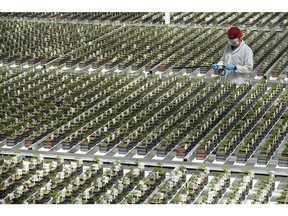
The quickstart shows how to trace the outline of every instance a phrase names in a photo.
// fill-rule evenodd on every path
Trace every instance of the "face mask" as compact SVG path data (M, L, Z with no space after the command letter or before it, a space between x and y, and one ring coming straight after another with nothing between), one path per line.
M228 43L233 46L238 46L239 45L238 38L234 38L236 39L228 39Z

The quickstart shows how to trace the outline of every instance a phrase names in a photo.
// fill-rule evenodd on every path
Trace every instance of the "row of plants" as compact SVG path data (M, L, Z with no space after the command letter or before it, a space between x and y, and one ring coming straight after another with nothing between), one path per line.
M283 115L280 122L275 126L269 134L267 138L264 142L259 148L257 154L256 152L257 158L257 164L265 165L270 160L277 150L285 138L288 132L288 128L287 119L288 116L286 111ZM279 165L280 163L281 157L280 159L279 157Z
M172 68L173 71L179 71L178 67L191 67L192 69L185 69L188 71L193 71L193 67L194 68L201 68L200 73L205 74L210 70L210 62L214 62L218 60L222 55L221 51L222 47L226 45L227 41L227 38L222 36L226 33L224 29L218 29L216 36L215 32L210 29L206 29L206 31L204 30L195 41L188 44L185 48L193 50L187 54L185 53L181 59L175 64L175 68L176 69ZM258 42L255 40L255 36L257 33L257 31L248 29L245 32L245 40L250 46ZM212 32L216 40L207 41L206 38L207 38ZM211 49L206 49L208 45Z
M250 19L248 23L245 24L248 26L257 26L262 28L269 27L267 28L272 28L276 26L280 27L284 27L286 26L287 14L285 13L269 13L271 14L263 13L258 13L260 14L256 14L256 16Z
M81 149L86 151L91 149L93 146L99 142L100 151L107 151L111 146L116 144L115 142L121 138L117 136L123 136L123 131L124 127L128 128L132 118L140 109L142 107L148 106L147 101L150 97L155 98L159 97L159 93L155 94L160 88L162 92L163 85L164 86L173 84L173 81L169 80L161 83L158 78L148 81L145 85L141 82L144 80L139 81L144 85L134 91L134 94L130 95L119 102L115 106L110 108L108 112L103 116L99 116L102 118L99 120L109 120L108 122L101 125L101 121L98 121L98 118L94 119L96 120L100 127L93 127L94 133L88 132L80 137L81 139L85 138L81 143ZM135 97L139 97L141 94L141 99L136 102ZM126 105L131 101L135 103L131 106ZM109 146L108 145L109 143L113 143ZM149 94L145 93L149 92Z
M281 59L278 60L278 62L275 67L272 73L272 74L275 73L280 75L278 76L283 75L285 76L284 80L287 81L288 76L287 69L288 65L287 64L287 53L284 53L281 58Z
M226 191L229 186L230 188L231 173L232 172L226 169L223 173L216 173L214 176L214 177L208 185L207 188L207 192L208 194L204 196L204 193L202 200L199 202L202 204L217 204L220 200Z
M287 43L283 41L285 41L287 37L287 32L283 31L278 32L274 31L270 31L266 33L266 38L265 36L261 37L259 41L254 45L251 47L254 51L254 47L255 45L255 50L254 54L258 56L255 57L255 63L253 67L257 70L258 70L257 74L258 76L262 76L280 59L281 61L281 58L287 48L286 45ZM265 49L264 50L260 44L266 43L264 42L268 42L265 47ZM273 50L277 50L277 52L270 52ZM282 42L284 42L283 44L279 46Z
M102 127L103 122L108 121L107 118L112 111L111 107L115 106L117 99L121 100L128 96L131 92L130 88L133 88L133 85L137 85L139 79L133 80L130 76L125 76L121 78L112 85L112 80L106 79L103 81L91 91L92 97L91 99L91 105L89 109L85 109L74 118L70 120L66 118L65 124L48 136L43 142L44 146L48 148L51 148L66 137L73 137L77 138L79 132L80 142L82 134L90 134L94 132L96 128ZM97 87L101 87L98 89L100 90L96 95L92 93L93 91L97 90ZM131 87L127 87L128 84ZM109 83L107 87L107 83Z
M165 137L165 133L159 134L163 137L163 141L156 147L157 152L157 156L164 156L182 141L190 132L196 128L198 124L205 123L199 131L201 134L203 131L211 129L215 123L212 123L212 125L207 124L207 120L204 116L210 115L222 106L223 101L225 101L233 91L235 89L235 85L231 84L228 84L217 90L213 88L213 94L208 93L210 92L205 92L194 100L193 98L189 103L184 106L185 110L182 111L182 116L179 116L179 125L175 128ZM189 146L185 146L187 150ZM212 89L209 85L208 88ZM205 98L204 100L201 98Z
M103 99L116 91L115 86L112 88L112 83L119 79L114 76L105 78L98 74L90 75L84 73L83 75L75 77L75 74L66 73L48 73L46 76L43 71L36 73L34 84L28 85L28 89L24 87L18 89L16 94L13 98L7 91L8 98L3 103L3 108L2 113L4 117L2 121L4 131L1 131L2 139L11 136L12 131L11 124L14 120L16 124L13 128L17 130L22 130L22 134L20 134L18 139L24 140L22 135L26 125L29 129L29 131L25 131L26 135L34 131L34 135L38 129L39 131L39 125L44 125L44 132L39 134L43 136L59 127L68 120L80 114L94 105L95 101ZM128 83L130 79L125 79L126 83L122 81L122 86ZM26 82L25 79L19 80L24 86ZM100 92L95 96L94 90L99 90ZM10 104L14 105L12 110L8 108ZM37 103L29 104L33 101L37 101ZM43 88L40 87L43 81ZM23 100L27 103L26 107ZM18 97L24 98L19 100ZM83 89L87 89L87 91L83 91ZM36 85L37 82L40 86ZM22 117L21 121L18 120Z
M192 174L192 175L179 191L173 198L170 203L173 204L189 204L194 203L196 199L208 183L208 179L209 171L206 167L200 166L199 166L196 172Z
M210 62L215 62L215 59L219 59L221 55L220 47L225 45L226 39L223 35L224 31L220 29L217 33L215 40L207 41L205 38L215 35L215 31L206 28L202 29L165 26L136 26L118 26L108 24L100 25L82 24L81 27L77 27L72 23L55 23L49 24L48 32L48 36L43 38L42 44L36 44L35 40L42 32L47 24L22 21L13 21L18 23L10 23L5 20L3 24L3 31L7 29L15 28L16 35L3 39L8 42L1 51L3 62L7 63L11 61L21 64L27 61L34 64L40 61L45 64L53 60L53 66L59 66L65 63L67 67L71 67L77 64L81 68L90 65L94 68L104 67L105 69L109 70L117 66L121 70L131 66L133 70L137 70L145 66L146 72L152 69L164 71L174 66L179 67L187 66L192 67L204 67L205 74L210 67ZM287 35L285 31L279 30L277 33L271 30L265 30L263 33L269 37L263 36L257 41L254 36L258 34L258 30L252 30L248 29L245 35L245 39L255 52L255 68L259 67L263 74L280 58L286 49L285 45L278 47L279 42L284 43ZM34 42L28 45L18 38L23 30L27 38L32 37ZM260 17L267 16L271 18L278 15L266 14ZM264 43L266 44L265 49L258 49ZM36 36L33 35L34 29L42 29L37 31ZM8 41L18 42L16 49L14 44ZM241 16L235 14L228 19ZM64 37L67 42L60 42ZM186 50L192 50L188 55ZM278 49L276 53L270 51ZM57 37L52 36L54 32ZM81 38L77 43L76 39ZM86 33L93 32L92 35ZM213 17L211 14L207 17ZM71 32L77 32L73 35ZM154 33L156 30L159 34Z
M273 191L275 190L275 178L273 173L270 173L269 176L261 178L258 183L254 188L254 197L252 202L250 203L253 204L264 204L268 203Z
M155 110L156 111L165 106L168 102L162 99L161 98L161 94L166 86L168 90L174 86L175 86L175 78L174 78L161 82L158 81L158 86L153 89L149 89L149 93L143 95L140 100L134 102L134 104L127 109L121 113L123 120L122 125L116 129L117 133L108 134L105 139L101 141L99 145L100 151L104 152L108 151L115 146L124 139L128 140L133 138L134 139L136 135L142 135L146 133L145 129L143 129L150 121L154 121ZM120 147L117 152L122 153L127 152L131 147L131 145L121 145L121 149ZM188 88L189 82L181 82L181 86ZM151 109L151 104L148 100L156 101L152 105L153 109ZM142 130L138 129L142 126ZM177 92L175 96L178 94ZM153 105L156 104L156 106Z
M281 58L280 58L271 72L271 76L275 78L279 77L281 74L285 74L283 75L287 76L287 73L286 68L288 67L287 60L287 53L284 53ZM286 75L285 73L286 71Z
M196 91L200 90L204 84L202 81L194 85L187 80L183 82L178 82L173 84L173 82L169 81L174 87L163 96L159 97L155 102L146 106L148 111L143 116L142 112L131 117L132 121L127 122L125 125L124 132L120 134L118 134L119 140L124 139L118 146L118 152L122 154L127 152L133 147L142 139L152 130L157 126L158 122L162 123L164 121L163 117L169 117L176 108L172 108L168 107L169 103L171 104L171 98L176 97L174 100L180 100L178 98L183 96L183 92L191 91L190 95ZM146 103L148 98L154 95L150 93L150 96L145 98ZM104 146L104 143L99 144ZM191 90L188 88L192 86ZM157 96L160 91L156 89L158 91ZM187 94L184 98L189 96Z
M242 100L237 103L231 103L235 106L231 109L228 109L221 119L222 119L221 124L218 124L216 127L209 131L209 134L200 142L200 146L196 150L196 159L203 160L214 150L223 139L235 126L246 114L251 107L251 105L254 105L259 98L264 94L267 87L264 82L259 82L244 98L244 100ZM229 106L225 107L228 108L232 105L228 103Z
M173 66L185 66L198 67L202 64L206 69L210 66L209 62L213 62L221 56L220 48L226 43L226 38L222 36L224 32L220 28L214 41L204 39L216 33L211 29L206 29L184 28L177 26L130 26L122 26L107 24L81 24L77 27L75 23L63 22L34 22L14 20L10 23L6 20L2 20L4 33L7 29L11 29L15 30L7 33L12 36L3 37L6 42L0 53L4 53L3 58L3 62L15 61L18 65L26 61L34 63L41 61L43 64L55 60L52 65L57 66L66 63L67 68L79 64L79 68L91 65L95 68L103 67L110 69L116 66L121 70L130 66L136 70L146 65L148 71L153 68L159 70L166 70ZM256 40L255 35L263 34L263 29L255 30L247 29L245 33L245 39L255 52L255 69L261 64L261 70L266 72L281 56L286 48L285 44L277 48L279 42L285 43L286 33L280 29L277 33L273 30L269 30L265 29L264 34L270 37L262 36ZM264 26L271 22L279 24L285 21L288 17L286 13L234 13L230 14L220 13L175 13L174 18L172 12L172 20L183 19L197 19L196 23L205 25L217 22L217 18L221 22L230 25L237 22L253 26L258 22ZM148 13L143 16L152 17L152 21L163 17L163 13ZM109 19L121 17L121 14L111 15L107 14L106 18ZM26 44L26 38L32 39L32 44ZM83 13L83 17L89 17L89 13ZM23 32L25 36L25 40L20 40ZM259 48L262 44L266 44L264 49ZM44 34L48 36L39 37L39 34ZM42 41L36 41L35 38L41 38ZM186 50L193 50L188 55ZM155 34L154 31L159 31L159 34ZM82 16L80 13L75 16ZM71 13L72 17L76 13ZM67 42L63 42L64 37ZM93 32L89 35L87 32ZM49 28L45 28L48 24ZM271 52L275 50L278 52Z
M40 188L43 183L43 185L49 180L48 176L51 175L51 176L55 174L63 169L63 160L57 158L54 162L49 160L49 166L48 164L41 155L37 155L30 157L27 161L22 158L21 154L16 154L13 158L17 157L21 167L17 168L16 172L10 176L5 180L0 182L4 185L1 188L1 197L4 201L4 203L23 203L25 199L26 199L33 193ZM3 167L7 166L5 163ZM44 165L48 165L45 168ZM9 160L8 157L7 164Z
M185 65L187 62L191 68L186 71L193 71L193 68L202 67L207 67L211 66L206 62L212 61L213 63L213 58L220 58L221 54L219 51L220 46L225 44L223 36L221 29L215 36L215 33L208 29L196 30L192 28L188 28L188 30L186 30L182 33L181 31L179 38L173 38L172 40L174 47L171 47L171 44L166 45L166 47L164 43L164 47L168 52L164 51L160 58L154 59L146 65L145 70L148 71L153 68L156 70L163 71L168 70L172 65L172 71L178 72L180 68L188 65ZM214 33L216 45L209 41L205 40L205 38L209 37ZM207 49L207 45L212 47L211 49ZM189 53L186 51L189 50ZM205 44L206 46L202 46Z
M90 186L92 179L102 175L103 171L103 162L96 158L88 164L88 167L84 169L82 161L78 159L65 161L65 165L63 158L50 159L44 158L40 155L36 155L27 161L24 159L23 163L24 167L28 166L29 168L28 172L21 177L21 182L13 187L14 188L6 193L3 199L4 203L29 203L33 204L44 203L72 203L72 198L78 194L83 192L86 188ZM39 164L35 167L34 161L40 160L43 164ZM113 164L111 169L113 172Z
M58 23L36 22L13 20L1 20L1 29L3 42L3 46L1 48L1 58L4 64L14 61L18 64L26 62L33 64L41 61L41 63L46 63L59 58L59 61L63 61L63 63L69 59L63 55L68 53L83 46L83 43L87 43L103 34L105 34L115 30L116 26L114 27L107 25L106 26L89 24L80 26L74 23Z
M254 174L249 171L245 171L242 175L240 181L236 183L234 181L233 185L231 185L230 189L227 190L230 191L228 198L225 200L225 204L239 204L243 203L246 199L249 193L249 192L252 188L253 184Z
M35 19L43 21L47 20L52 21L70 21L83 22L83 21L96 23L101 22L129 23L156 24L164 24L164 13L154 12L146 13L142 12L96 12L24 12L1 12L0 17L6 19ZM265 27L284 26L287 22L287 13L276 13L242 12L232 13L216 12L210 13L212 12L170 12L171 20L171 24L190 25L228 25L226 24L240 26L238 25Z
M67 190L63 192L65 192L65 194L61 193L57 196L60 201L60 203L70 203L91 204L96 202L101 196L101 195L114 185L123 175L123 169L121 165L118 161L114 161L111 165L109 169L105 169L101 171L100 175L98 175L93 178L84 179L83 178L84 182L81 182L81 178L80 177L79 188L75 189L75 180L73 183L72 193L73 191L73 193L70 199L70 195L69 190L67 195Z
M283 204L287 203L287 188L285 180L283 180L284 188L281 187L281 193L272 194L275 189L275 184L277 177L271 172L266 175L256 176L249 170L243 170L242 173L233 173L225 167L220 171L209 171L205 165L201 165L195 170L188 169L182 165L176 167L172 170L163 167L163 163L158 163L151 168L138 161L133 165L118 161L110 162L104 162L96 157L90 160L83 160L79 158L71 159L67 159L60 156L51 158L36 154L30 156L26 156L19 152L12 155L2 155L3 162L0 166L0 204L119 204L189 204L193 203L208 204L224 203L226 204L257 203L262 204L271 202L271 199L277 198L277 202ZM7 167L8 172L5 171Z
M17 77L22 76L23 76L23 71L20 69L23 69L19 66L13 67L15 68L10 68L10 67L6 65L2 65L0 68L0 82L1 86L3 85L11 79L17 79ZM7 90L5 89L3 89L4 93L5 94ZM32 71L27 71L28 73Z
M172 58L167 59L160 64L166 71L171 65L175 66L171 68L173 72L177 72L183 67L192 67L185 70L191 73L195 69L200 67L202 73L206 73L208 68L210 69L210 66L208 62L213 62L220 58L222 54L221 55L220 49L225 45L226 41L223 37L223 30L219 29L216 34L210 29L204 29L200 31L199 30L198 34L191 38L184 48L180 50L172 56ZM207 41L206 38L211 36L212 33L216 39L213 41L217 43L212 43L212 41ZM187 50L191 50L187 54ZM210 49L207 48L209 45Z
M156 187L160 185L165 178L166 176L166 172L158 167L156 168L155 168L149 173L147 177L140 181L136 187L131 191L126 196L121 203L124 204L140 204L145 202L145 201L149 196L156 188Z
M288 165L288 143L286 142L285 141L284 148L281 153L281 155L278 161L278 165L281 166L287 167Z
M40 106L44 106L44 102L47 98L50 99L50 97L55 99L56 90L52 91L52 87L59 88L60 90L64 89L66 84L64 82L63 86L54 82L53 82L51 86L51 80L57 78L57 74L56 76L51 73L44 76L42 72L37 72L34 79L28 75L21 79L18 79L18 86L14 85L14 89L8 86L7 88L3 87L5 93L5 101L2 102L3 107L1 111L3 118L2 122L6 129L9 128L10 125L14 120L17 124L15 129L21 128L25 122L19 121L20 118L24 119L28 117L32 117L28 119L28 123L34 123L39 120L39 114L38 109L39 109L46 114L51 114L51 110L60 105L54 101L54 106L51 103L51 107L48 107L45 109ZM11 104L13 107L12 109L8 109ZM43 83L43 89L39 88ZM47 101L45 104L48 105L50 101ZM58 75L59 83L61 78ZM26 89L26 84L28 85L28 89ZM35 103L36 99L39 103ZM34 104L29 104L34 101ZM39 87L37 84L34 83L39 83ZM72 88L73 90L72 86L67 85ZM71 93L71 90L67 91ZM64 81L62 78L62 82ZM38 89L38 91L35 90Z
M134 26L128 27L123 26L111 34L104 34L100 38L90 42L88 46L83 47L68 55L69 60L65 65L70 67L75 65L75 64L79 63L79 67L84 67L91 63L93 69L94 68L103 67L108 70L116 66L117 65L120 70L124 69L133 63L139 58L146 58L151 54L145 54L144 50L148 49L155 43L154 39L164 40L161 37L154 35L152 29L156 30L155 27L149 28L142 28L138 26ZM163 33L166 34L168 33L169 29L162 29ZM75 57L79 60L74 61ZM152 49L150 53L154 52ZM136 49L139 52L135 52ZM125 41L122 39L125 38Z
M163 114L159 113L156 114L158 118L156 123L161 122L157 126L156 130L155 130L147 136L143 136L140 143L137 147L137 154L141 155L145 155L161 141L162 137L164 137L170 133L179 126L180 123L184 121L190 115L190 111L194 108L196 108L197 104L200 104L206 101L205 97L207 97L211 94L217 89L219 89L219 84L215 83L211 83L203 88L200 88L194 87L189 93L187 92L182 93L178 98L176 98L169 103L169 109L164 110L167 117L164 121ZM168 149L164 153L165 156L169 151ZM183 131L181 131L181 136Z
M1 175L1 187L0 189L1 193L0 197L1 199L5 197L8 193L12 191L14 187L20 183L22 176L23 172L25 175L27 172L27 168L23 171L22 170L21 158L18 156L10 156L6 159L2 158L4 157L2 155L0 171Z
M254 121L252 115L256 121L254 124L255 125L257 121L259 121L260 117L263 116L263 123L258 123L252 132L244 141L243 143L239 145L237 158L237 162L244 163L247 161L262 141L273 127L286 109L287 107L287 91L283 91L283 87L279 86L270 87L272 88L267 92L266 98L261 98L263 99L262 103L267 107L262 109L262 114L260 108L255 109L248 118L250 118L250 122ZM279 96L279 102L277 105L269 107L273 102ZM264 115L265 111L268 112ZM254 106L257 107L257 104ZM247 117L250 114L248 113ZM241 138L244 139L244 137Z
M151 127L156 125L155 123L156 115L152 113L159 110L166 110L165 105L169 102L169 98L173 96L179 95L183 89L188 89L191 84L189 81L180 82L175 84L177 85L171 91L166 94L164 94L165 98L161 96L160 98L158 92L159 93L161 92L167 87L171 88L171 84L175 85L173 79L164 82L161 84L165 84L161 87L161 90L156 88L156 95L151 92L143 98L142 103L140 99L139 105L135 103L132 107L134 111L135 109L134 105L137 107L141 107L145 109L138 114L133 111L132 115L130 115L131 120L125 123L120 128L114 138L114 140L116 139L120 140L126 138L123 142L119 144L118 152L124 154L122 153L128 153L126 152L134 146L130 145L129 139L133 138L135 140L138 135L143 136L149 128L146 127ZM155 104L147 103L150 97L157 96L158 95L159 98L157 98ZM107 143L101 143L100 146L107 146ZM145 107L148 107L146 112ZM136 131L133 131L136 127ZM163 90L162 88L165 86ZM132 134L130 130L132 130ZM127 137L123 136L126 135Z
M164 112L164 110L169 109L167 105L171 100L172 98L177 97L184 91L189 89L193 90L194 86L193 84L192 88L189 88L191 84L188 80L184 80L184 82L175 82L176 80L174 77L172 80L168 80L164 82L157 88L149 93L144 99L147 100L152 97L159 95L158 98L154 99L147 107L143 105L144 101L138 104L134 104L138 107L141 107L141 111L140 111L130 120L126 126L126 130L118 137L123 140L117 145L118 153L122 154L126 154L129 150L135 146L138 134L146 134L149 129L151 130L157 124L154 124L155 120L154 119L155 114Z
M43 143L45 147L50 148L58 142L62 140L64 140L65 137L69 137L77 139L78 135L79 132L82 136L82 134L86 135L81 138L81 136L80 137L79 141L89 134L93 133L93 129L95 125L94 123L97 123L97 119L96 117L93 121L93 123L90 119L97 110L97 109L94 109L97 106L95 105L94 104L93 109L88 109L90 110L87 113L85 110L84 115L82 115L78 118L72 119L74 120L67 123L67 124L61 127L61 129L55 131L57 131L57 132L50 134L46 140ZM36 142L35 135L44 134L45 136L45 127L44 130L41 130L40 128L40 133L36 133L27 139L26 140L27 147L29 147L29 146L34 143L30 141L32 141ZM64 88L67 87L68 84L73 83L70 85L74 84L73 78L72 80L71 78L70 83L65 74L64 79L65 81L67 78L67 86L65 82L61 87L58 88L62 91L63 86ZM106 132L110 129L109 124L109 120L108 122L108 128L105 124L103 128L102 126L103 131L103 135L106 130ZM109 109L109 112L105 112L103 116L104 119L108 114L110 114L115 110L111 109ZM71 117L74 114L75 110L73 107L74 111L67 111L67 115ZM105 95L107 95L111 89L111 87L108 87L108 91L107 92L104 88L103 93ZM15 141L12 139L7 139L8 143L11 143L11 145L15 144ZM96 94L96 96L90 97L91 101L98 99L99 98ZM83 126L83 121L86 118L90 120L90 122L84 122L87 124ZM63 119L63 121L62 123L68 120L68 119L63 116L61 116L61 119ZM49 75L48 77L49 79L48 80L53 79L55 79L56 78L52 76L54 75ZM45 77L40 81L47 83L47 79ZM78 97L71 100L77 103L78 101ZM86 80L86 82L84 82L85 86L87 85L88 86L89 82ZM78 129L70 129L72 128L71 125L76 127L77 128L78 126ZM98 103L97 107L98 109L99 110L101 108ZM85 91L83 94L87 97L87 95ZM165 115L164 113L160 112L160 115ZM76 80L81 81L81 79L76 78ZM53 125L52 125L54 129L56 128L58 128ZM58 110L57 106L56 108L55 106L55 110ZM99 118L98 121L100 127L101 124L99 122ZM58 82L60 82L60 79L57 79ZM45 99L40 96L40 99ZM139 122L138 125L141 125L141 122ZM125 90L129 90L128 89L124 87ZM90 79L88 77L84 79ZM112 78L115 78L115 76L112 76ZM93 79L97 79L95 76ZM109 80L109 82L112 82L112 80ZM38 141L40 139L38 135ZM55 140L55 143L51 142ZM138 105L136 102L135 106ZM50 113L53 111L49 110ZM103 79L100 84L102 84ZM144 88L145 90L145 86L141 88ZM101 92L99 94L101 97ZM42 110L43 111L44 110L40 108L40 110ZM120 115L123 117L124 117L122 114ZM49 83L46 85L49 86ZM161 91L164 90L164 89L161 89ZM132 111L132 107L130 110L131 111ZM50 123L53 124L53 121ZM63 79L62 77L62 81L63 83ZM118 86L118 84L116 83L117 85L115 86ZM80 89L78 88L76 87L76 89ZM68 94L70 94L69 92L68 90ZM91 90L91 94L92 96L92 92ZM146 98L146 100L148 99L150 98ZM68 104L66 107L68 108ZM38 113L40 112L36 112L36 114ZM101 118L102 118L101 114L100 117ZM32 136L32 140L30 139ZM188 95L184 96L187 97ZM48 131L51 131L51 127L50 130ZM163 87L165 88L167 86ZM46 88L44 87L43 87L44 89ZM100 104L103 105L103 103ZM133 108L134 110L135 108L135 107ZM165 110L167 108L166 106ZM125 110L128 111L130 111L129 110ZM91 85L93 84L92 82ZM57 93L56 91L55 94ZM76 144L79 142L75 143Z
M179 166L181 167L176 167L170 174L168 179L159 187L159 190L155 190L153 193L153 195L148 198L147 203L152 204L167 204L168 202L182 185L186 182L186 168L183 166Z
M281 192L281 194L277 199L277 203L280 204L287 204L288 202L288 185L286 182L285 186Z
M102 204L114 204L121 203L124 198L131 190L133 190L136 185L138 185L141 180L144 179L144 165L139 163L137 168L131 168L128 173L126 173L114 186L113 184L113 188L109 189L105 194L101 196L97 202L97 203Z
M255 131L256 134L264 138L262 135L267 133L273 126L280 117L282 113L285 108L281 106L281 110L274 106L269 107L273 101L278 97L281 92L282 88L279 88L275 86L266 93L270 95L275 95L273 100L269 102L262 101L255 104L242 120L238 122L238 123L225 139L221 141L217 149L216 156L216 160L224 161L228 158L230 154L232 154L243 139L245 138L244 143L249 143L251 139L248 138L254 135L249 135L250 131L252 130L251 134ZM278 115L276 116L275 110L277 110ZM261 118L265 120L261 123ZM277 94L273 91L278 91L278 94ZM265 94L261 99L264 99ZM261 126L262 123L264 125L262 128ZM263 103L265 106L261 107ZM282 99L285 98L284 94ZM272 118L272 114L274 117L276 118ZM264 116L262 115L267 112ZM267 111L268 107L270 109ZM248 135L247 139L245 137ZM256 141L259 143L259 140Z
M99 178L104 175L103 162L97 158L95 158L90 162L88 163L88 167L84 170L83 161L76 159L76 161L70 163L71 165L66 168L65 172L59 173L55 179L51 179L52 183L51 188L53 189L49 193L50 199L47 203L75 203L76 198L84 193L85 190L93 184L94 179ZM43 199L41 203L45 202ZM78 175L74 175L75 172Z
M195 122L196 119L191 119L195 125L192 130L184 140L176 147L177 151L177 156L182 158L186 156L206 135L208 133L214 128L231 109L236 103L238 101L248 92L251 86L246 84L241 85L238 89L234 89L235 85L229 83L225 85L229 93L222 102L218 104L214 110L206 117L205 116L207 111L205 107L201 108L203 112L204 116L202 114L202 119L200 118L201 121ZM217 101L217 96L213 100Z
M137 101L144 97L147 94L154 88L161 84L157 82L157 78L151 81L151 85L145 86L145 81L143 77L138 77L140 78L134 80L131 84L127 85L121 93L119 98L110 98L111 102L106 105L109 107L106 111L101 114L98 112L95 113L94 119L89 118L89 116L83 116L82 122L79 122L78 129L61 142L62 147L65 149L71 149L75 145L88 136L97 131L99 135L99 139L102 141L103 137L107 138L109 134L116 130L116 127L119 127L119 124L126 120L127 121L126 117L130 118L130 110L132 110L132 105ZM96 121L99 126L98 128L94 128L90 131L83 131L82 127L84 122L86 124L92 121ZM106 151L102 149L100 145L100 151ZM104 142L99 143L102 145ZM135 110L132 111L135 112Z

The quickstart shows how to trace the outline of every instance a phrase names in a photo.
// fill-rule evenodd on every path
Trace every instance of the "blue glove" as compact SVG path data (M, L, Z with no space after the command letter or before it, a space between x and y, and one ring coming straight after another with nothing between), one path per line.
M229 64L225 66L225 69L228 70L235 70L236 69L235 65L231 64Z
M211 67L213 70L218 70L219 69L219 65L217 64L212 64Z

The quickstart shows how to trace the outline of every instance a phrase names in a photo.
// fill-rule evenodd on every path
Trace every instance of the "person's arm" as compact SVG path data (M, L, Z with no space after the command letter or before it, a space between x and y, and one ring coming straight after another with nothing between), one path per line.
M244 57L245 58L244 63L245 61L245 65L244 66L238 65L236 65L236 69L235 72L239 73L248 74L252 72L253 70L253 53L251 49L247 49L247 50Z

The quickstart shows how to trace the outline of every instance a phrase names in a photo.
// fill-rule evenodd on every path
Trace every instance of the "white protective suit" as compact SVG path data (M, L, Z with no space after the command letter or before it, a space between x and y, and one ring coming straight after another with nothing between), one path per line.
M218 61L218 65L225 65L231 64L236 65L237 70L233 71L235 70L230 71L226 70L225 78L226 80L230 80L238 85L242 84L253 70L253 52L251 48L242 40L241 44L236 49L232 51L231 45L229 43L225 48L224 53L219 62Z

